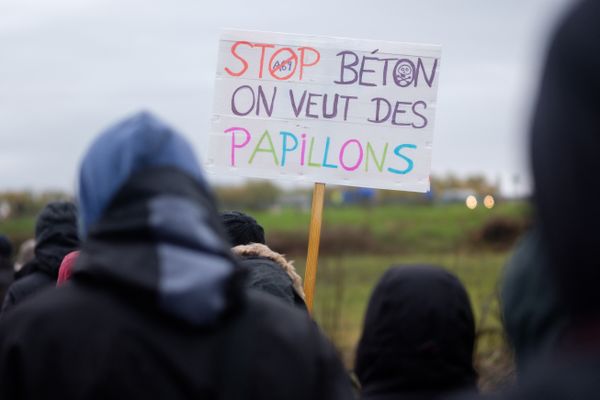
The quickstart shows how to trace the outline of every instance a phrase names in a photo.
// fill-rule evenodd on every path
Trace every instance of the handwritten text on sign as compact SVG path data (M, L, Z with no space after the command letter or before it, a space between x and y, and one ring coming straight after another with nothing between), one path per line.
M415 191L428 191L436 97L440 63L440 46L241 31L225 31L221 38L215 91L214 110L207 163L209 169L216 173L275 179L282 178L356 186Z

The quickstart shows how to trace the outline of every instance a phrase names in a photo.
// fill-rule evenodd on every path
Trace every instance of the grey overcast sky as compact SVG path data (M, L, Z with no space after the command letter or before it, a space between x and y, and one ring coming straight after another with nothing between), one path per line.
M527 191L526 135L548 38L560 16L575 0L365 0L287 2L283 0L229 1L169 0L1 0L0 5L0 189L54 189L73 190L79 160L94 136L117 119L140 109L151 109L181 130L194 144L199 155L205 150L211 112L219 33L222 28L233 28L439 44L443 46L433 158L433 174L454 173L460 175L482 173L495 180L499 178L507 192ZM517 174L523 178L516 189L511 178Z

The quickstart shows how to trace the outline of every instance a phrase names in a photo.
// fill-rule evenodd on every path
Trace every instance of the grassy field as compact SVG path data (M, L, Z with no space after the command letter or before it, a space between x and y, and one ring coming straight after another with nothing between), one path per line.
M493 219L502 219L521 223L528 217L529 209L525 203L519 202L502 203L490 210L480 206L474 210L469 210L462 204L436 205L390 205L374 207L326 207L324 211L323 236L331 233L343 236L345 232L359 232L366 239L379 243L387 243L395 253L420 253L432 251L441 252L454 252L457 246L462 246L470 240L472 234ZM253 214L264 227L269 241L269 235L276 235L280 233L297 233L301 239L307 234L310 217L310 213L287 209L279 212L258 212Z
M13 218L6 220L0 220L0 234L4 234L11 238L13 242L18 244L29 238L34 237L35 217L24 217L22 218Z
M508 255L508 250L493 251L473 245L472 240L475 233L491 220L501 218L519 222L527 218L529 210L526 204L518 202L500 204L491 210L480 207L470 211L462 204L438 205L390 205L375 207L339 207L327 206L324 213L323 237L334 236L340 245L322 249L319 269L315 315L343 349L350 349L356 341L369 293L383 272L392 264L406 264L423 263L443 266L458 275L468 288L480 325L492 324L497 327L497 321L492 321L484 311L493 307L493 298L501 269ZM287 240L299 241L301 251L291 254L290 258L295 258L297 268L303 276L306 239L310 216L309 212L287 209L278 212L266 211L252 213L264 227L267 234L267 240L278 251L276 244L282 236L288 235ZM0 221L0 232L7 234L17 242L33 236L35 218L30 217ZM372 253L354 250L356 240L388 244L391 251Z

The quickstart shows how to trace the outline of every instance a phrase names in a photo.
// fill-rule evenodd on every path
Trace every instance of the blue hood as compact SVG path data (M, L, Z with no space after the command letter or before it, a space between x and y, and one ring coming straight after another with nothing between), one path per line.
M239 271L220 222L212 194L205 181L190 145L172 129L148 113L141 113L123 121L100 135L85 156L81 167L79 197L82 230L86 237L73 277L75 281L82 278L98 282L107 289L125 288L129 299L141 299L144 307L151 305L174 317L195 325L207 325L213 323L236 301Z
M97 222L117 192L132 175L146 168L164 166L174 167L190 175L202 185L206 184L195 155L191 147L185 139L168 126L148 112L141 112L107 129L95 140L82 161L79 179L80 234L84 238L90 227Z

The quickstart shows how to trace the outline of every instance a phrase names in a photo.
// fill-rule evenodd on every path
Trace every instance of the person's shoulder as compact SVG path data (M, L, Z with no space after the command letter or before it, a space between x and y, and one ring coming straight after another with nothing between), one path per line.
M324 338L315 322L310 317L306 311L285 303L274 297L259 290L248 289L246 305L240 319L244 321L245 329L257 331L259 337L263 338L266 344L271 340L281 344L294 342L302 344L307 352L318 349L322 346Z
M573 400L588 400L597 399L600 392L600 382L597 378L600 374L600 351L594 350L585 355L552 355L543 357L538 360L523 373L519 377L519 384L499 393L480 395L475 394L449 397L446 400L528 400L533 399L556 400L568 399Z
M511 400L535 398L552 400L557 399L589 400L598 398L600 391L600 381L598 377L600 373L600 349L591 349L585 354L562 354L558 356L551 356L538 360L522 378L519 387L508 396L504 397Z
M55 281L45 273L35 271L29 274L20 279L13 282L7 291L16 304L29 296L29 295L46 287L54 287Z
M253 379L260 381L266 378L276 381L281 393L286 393L285 398L344 399L351 399L351 387L349 378L345 372L334 348L321 332L307 312L286 304L267 294L249 290L245 309L237 320L242 324L237 331L242 333L234 341L232 345L240 348L239 343L251 344L253 364ZM254 388L259 395L252 398L267 398L262 388ZM305 382L302 390L303 396L296 392L297 382Z
M92 318L97 317L102 308L95 306L94 293L79 289L73 285L65 285L59 288L54 287L42 290L38 293L23 300L15 307L5 312L0 320L0 332L8 327L10 331L17 332L17 335L28 335L32 330L34 335L37 327L43 327L47 332L54 328L60 329L62 325L67 324L71 325L74 320L81 321L82 318ZM22 285L20 281L14 283Z
M305 310L306 309L304 301L305 296L302 283L302 278L298 275L292 262L288 260L282 255L272 250L265 245L254 243L254 244L238 246L231 250L242 259L241 263L248 271L247 287L259 289L275 296L283 300L289 304L297 306Z
M290 324L297 326L306 326L311 327L315 326L314 322L305 311L300 310L268 294L256 289L249 289L246 296L245 313L253 314L257 318L265 323L269 323L274 319L280 321L285 321Z
M260 256L252 256L241 260L241 265L248 269L248 282L250 287L261 287L268 284L278 285L282 287L292 287L292 281L286 272L279 263L269 258Z
M14 281L13 285L15 292L24 293L28 292L33 291L41 287L47 286L51 286L55 285L56 281L51 277L45 273L38 271L34 271L18 280Z

